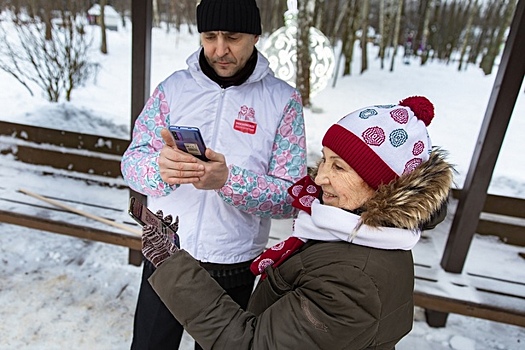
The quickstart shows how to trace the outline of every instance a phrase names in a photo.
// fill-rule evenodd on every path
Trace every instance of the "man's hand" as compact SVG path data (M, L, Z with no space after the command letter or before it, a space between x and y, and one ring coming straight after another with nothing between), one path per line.
M163 129L160 134L163 137L165 144L160 153L159 160L159 166L161 177L164 181L171 185L182 184L193 184L198 189L210 190L219 189L224 185L228 178L229 174L229 170L224 155L216 152L210 149L206 149L206 157L210 160L207 162L201 161L192 155L179 150L176 146L172 137L168 129Z
M210 160L207 162L203 162L205 167L204 175L199 178L199 181L194 182L193 185L198 189L212 190L219 189L223 186L227 180L229 175L229 171L224 155L214 151L208 148L205 155Z
M199 178L204 175L204 167L203 162L199 160L192 155L179 150L176 145L169 130L166 129L161 130L161 135L165 143L160 152L158 163L162 180L171 185L192 183L199 181Z
M169 235L162 232L161 233L158 227L151 225L147 225L143 227L142 234L142 252L145 258L152 262L155 267L159 266L174 253L178 249L175 243L173 235ZM163 214L161 210L155 214L176 232L177 232L179 222L177 217L174 223L172 223L172 217L169 215L163 218Z

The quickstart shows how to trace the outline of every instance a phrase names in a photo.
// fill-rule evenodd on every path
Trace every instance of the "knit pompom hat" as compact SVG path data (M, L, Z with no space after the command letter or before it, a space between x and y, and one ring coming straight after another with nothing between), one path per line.
M398 105L378 105L360 109L347 115L329 128L322 141L322 145L330 149L347 162L360 176L368 184L375 190L382 184L387 184L404 174L410 173L419 165L428 160L432 148L431 141L426 128L434 117L434 106L427 98L420 96L413 96L400 101Z
M199 33L211 31L222 31L260 35L262 31L261 24L260 14L255 0L202 0L197 7L197 25Z

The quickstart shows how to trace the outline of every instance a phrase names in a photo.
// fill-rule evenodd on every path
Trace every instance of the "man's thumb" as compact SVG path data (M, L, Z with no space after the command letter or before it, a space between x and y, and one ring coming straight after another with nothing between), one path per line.
M173 137L170 131L166 128L165 128L161 130L161 135L166 145L170 146L171 147L175 147L176 145Z
M216 152L209 148L207 148L205 154L206 156L210 161L219 162L225 163L225 159L223 154Z

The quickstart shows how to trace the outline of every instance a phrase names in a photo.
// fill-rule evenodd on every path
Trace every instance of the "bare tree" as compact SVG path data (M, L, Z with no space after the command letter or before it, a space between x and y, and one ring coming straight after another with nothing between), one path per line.
M310 104L310 68L311 64L309 32L312 25L314 8L315 8L315 0L298 0L297 35L297 63L296 86L300 93L301 93L303 105L309 108Z
M92 42L86 37L83 20L66 10L61 10L61 16L51 28L51 39L46 39L45 22L38 17L28 20L22 19L30 17L13 15L11 21L0 21L0 68L15 78L33 95L31 85L34 84L42 90L49 101L57 103L62 96L70 102L72 91L77 87L82 85L91 74L95 65L88 60L88 50ZM15 31L16 35L8 36L6 27L12 26L10 33Z
M316 0L315 3L315 7L316 11L313 13L314 17L311 25L317 28L323 28L324 24L325 4L325 0Z
M429 31L430 15L432 7L433 2L432 0L428 0L426 4L422 25L422 31L420 43L419 47L421 48L421 64L424 65L428 57L428 51L429 49L427 41L428 41Z
M344 32L342 47L341 51L345 58L345 63L343 72L343 76L350 75L351 73L351 61L352 63L354 45L356 38L356 32L358 27L359 19L359 7L360 1L354 0L351 5L348 9L349 16L347 18L346 26Z
M152 0L152 14L153 16L152 21L152 25L155 27L160 27L160 18L159 9L158 0Z
M370 0L363 0L363 4L361 20L361 69L360 73L362 73L368 69L368 56L367 52L368 36L369 18Z
M387 48L392 46L395 27L396 13L396 6L397 0L380 0L379 19L379 31L380 35L379 48L378 55L380 60L381 68L382 70L384 67L384 62L387 51ZM396 44L394 47L398 44L396 40Z
M394 63L397 52L398 46L399 36L401 24L401 19L403 11L403 0L396 0L395 9L396 9L395 13L395 22L393 38L392 43L394 50L393 54L392 55L390 69L391 73L394 69Z
M336 20L331 22L335 23L334 24L333 35L331 35L331 42L335 42L336 38L335 33L339 33L345 26L344 27L343 22L346 18L347 22L346 23L348 22L348 17L350 12L351 4L352 1L344 1L343 6L340 10L335 18L336 18Z
M495 32L485 54L482 59L480 66L485 74L486 75L491 74L493 69L495 60L500 51L501 46L504 41L504 35L506 31L509 27L512 20L513 15L516 5L516 0L509 0L504 9L501 20L499 26L495 28Z
M107 37L105 21L105 14L106 0L100 0L100 23L99 23L101 30L101 45L100 50L102 54L106 54L108 53L107 46Z
M468 17L465 29L465 33L462 42L460 52L459 60L458 71L462 71L463 65L463 59L465 55L472 36L473 28L472 24L476 11L474 10L477 6L478 0L469 0L466 11L468 15Z

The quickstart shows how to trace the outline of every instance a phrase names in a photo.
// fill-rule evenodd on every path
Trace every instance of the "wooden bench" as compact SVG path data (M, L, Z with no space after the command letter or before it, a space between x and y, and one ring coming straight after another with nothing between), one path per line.
M18 190L23 188L37 193L45 198L76 209L125 226L139 233L141 228L128 216L126 206L130 192L120 175L120 158L130 141L124 140L4 122L0 122L0 150L5 158L2 162L2 172L0 176L0 222L107 243L123 246L129 248L129 262L135 265L141 265L141 241L140 236L119 228L111 226L31 197ZM18 184L15 188L4 186L6 182ZM24 176L16 176L19 172ZM23 167L19 162L26 163Z
M99 216L104 219L128 226L138 232L141 228L131 219L127 212L127 207L130 191L121 177L120 168L121 155L130 143L126 140L10 123L0 121L0 154L11 155L19 162L26 163L29 169L34 169L35 183L42 182L33 190L43 197L57 202L61 205L71 206L81 211ZM117 245L129 248L129 263L139 266L142 261L140 236L131 234L121 229L109 226L73 212L52 205L19 192L20 188L27 189L28 174L26 173L16 188L2 187L2 177L9 177L9 183L13 182L9 170L9 164L4 161L3 171L0 175L0 222ZM79 189L64 193L64 182L78 184ZM279 241L278 237L270 236L269 247ZM87 185L89 189L89 193L81 193ZM102 202L95 201L93 197L100 198ZM15 161L11 166L16 167Z
M425 232L423 238L414 249L415 269L416 276L414 297L416 305L424 309L427 323L433 327L444 327L449 313L464 315L525 327L525 260L523 255L525 238L525 200L492 195L488 195L478 223L477 234L469 251L465 267L462 273L451 273L444 271L440 264L441 258L459 194L459 190L454 190L450 205L447 220L436 228L437 232ZM508 260L497 261L497 256L505 255ZM504 253L495 253L497 249L503 249ZM492 241L488 235L497 237ZM480 265L477 261L487 261Z

